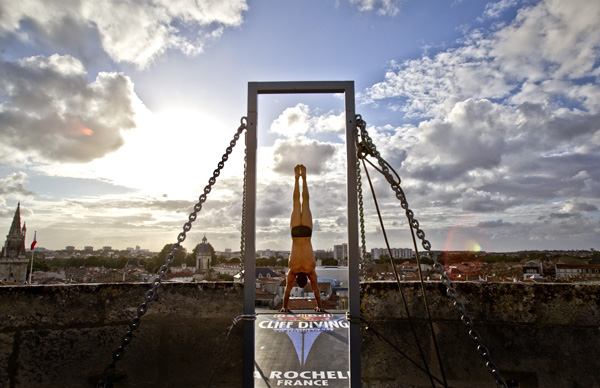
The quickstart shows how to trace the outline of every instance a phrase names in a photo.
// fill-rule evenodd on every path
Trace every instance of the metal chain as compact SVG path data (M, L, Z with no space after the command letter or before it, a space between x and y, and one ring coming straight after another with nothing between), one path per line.
M490 374L495 378L497 386L507 388L507 384L502 377L496 365L491 359L488 348L483 345L479 334L473 327L473 321L466 312L464 305L460 300L457 292L442 265L438 261L436 256L431 250L431 244L425 237L424 231L420 228L418 220L414 217L414 213L410 209L403 191L400 186L400 178L394 179L388 168L389 164L382 158L375 145L366 130L366 123L360 115L356 115L357 130L360 129L360 137L363 141L359 141L359 136L356 137L357 147L357 154L359 158L364 159L368 156L376 158L381 170L379 170L390 184L392 189L396 194L396 198L401 201L401 206L405 211L411 227L416 233L417 237L421 240L423 248L428 252L429 256L434 262L434 270L440 274L442 283L446 288L448 296L452 298L454 307L458 310L461 316L461 320L468 330L469 337L475 342L477 351L483 359Z
M358 194L359 214L360 225L361 241L361 263L360 274L362 279L366 281L366 276L367 272L366 268L367 260L366 242L365 233L364 217L363 200L362 187L361 176L360 161L357 161L357 190Z
M121 339L121 343L112 354L112 360L105 369L102 379L96 384L96 388L101 387L105 388L112 387L110 381L116 369L116 363L122 359L124 355L126 346L130 344L134 337L133 332L139 328L142 316L147 313L149 303L153 301L164 277L168 271L168 267L174 260L175 254L179 252L181 245L185 240L188 232L192 229L192 223L197 219L197 213L201 211L202 207L216 180L224 166L238 140L240 135L247 127L247 118L242 116L240 125L237 131L222 157L221 161L218 164L218 168L213 171L213 176L209 179L209 183L204 189L204 193L200 195L199 200L194 206L194 210L189 216L188 220L183 226L183 231L177 237L177 243L173 244L171 251L168 255L164 264L159 269L150 289L145 294L144 300L138 307L136 316L130 322L128 329Z

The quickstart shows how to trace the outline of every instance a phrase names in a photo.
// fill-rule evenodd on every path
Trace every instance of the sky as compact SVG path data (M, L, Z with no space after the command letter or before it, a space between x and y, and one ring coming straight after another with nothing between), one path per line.
M155 251L176 239L247 111L247 82L288 81L354 81L356 107L382 157L399 173L409 205L434 250L512 251L554 249L600 249L600 1L467 0L230 0L78 1L0 0L0 228L8 232L18 202L27 228L27 247L37 232L38 247L55 249L111 246L116 249L138 246ZM294 165L305 164L314 224L313 248L328 250L347 241L347 187L356 188L356 182L347 182L343 95L260 95L258 117L256 248L289 250ZM216 250L240 249L244 137L236 144L183 245L190 251L205 235ZM391 247L413 248L404 211L385 180L370 170ZM381 226L363 173L367 249L384 247Z

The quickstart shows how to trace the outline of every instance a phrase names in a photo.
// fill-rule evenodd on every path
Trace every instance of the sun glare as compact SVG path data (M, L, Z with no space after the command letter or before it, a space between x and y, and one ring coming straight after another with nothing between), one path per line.
M146 111L136 115L137 128L123 132L124 145L115 152L84 165L73 164L61 166L61 175L83 178L100 179L131 188L141 193L158 196L166 195L170 198L194 198L207 183L237 129L239 122L223 123L202 112L189 110L170 110L157 113ZM244 137L242 136L230 158L220 178L236 174L243 175L243 157ZM94 132L86 127L82 134L90 135Z

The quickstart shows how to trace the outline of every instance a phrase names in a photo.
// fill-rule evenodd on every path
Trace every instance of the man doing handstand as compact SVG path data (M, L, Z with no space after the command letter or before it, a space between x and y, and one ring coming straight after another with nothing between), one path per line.
M317 306L314 311L323 312L321 297L319 292L317 275L315 271L316 263L312 246L311 241L313 223L312 216L309 205L309 196L306 178L306 168L302 165L298 165L294 168L295 176L295 184L293 194L293 207L290 224L292 240L292 246L288 264L289 268L286 280L286 288L283 301L283 307L278 311L285 312L290 312L288 305L291 290L295 280L299 287L304 287L309 279L316 300ZM302 191L302 203L300 203L299 178L302 177L303 184Z

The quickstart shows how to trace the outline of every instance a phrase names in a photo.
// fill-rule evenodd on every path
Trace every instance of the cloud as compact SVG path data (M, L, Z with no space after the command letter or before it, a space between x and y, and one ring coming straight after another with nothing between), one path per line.
M445 119L441 120L437 119L420 123L418 137L421 148L427 149L427 153L418 159L419 163L410 167L417 175L427 179L444 180L453 179L471 170L492 168L500 164L507 145L505 138L508 130L505 116L499 111L503 108L486 100L478 100L468 99L463 102L457 103ZM423 163L425 158L429 159L427 163Z
M347 226L347 217L342 215L337 218L336 221L335 220L337 226L343 227Z
M517 0L501 0L495 3L491 2L486 4L482 20L487 18L492 19L499 18L502 13L508 9L517 6Z
M558 0L541 1L535 6L521 9L513 23L496 34L497 41L491 53L500 64L503 71L519 78L525 78L534 83L548 77L574 79L591 75L597 65L597 48L600 43L600 25L596 22L600 17L600 4L594 1L578 0L566 2Z
M16 206L7 206L6 198L13 198L21 202L24 199L33 197L36 193L26 188L27 178L27 174L21 171L9 174L5 177L0 179L0 218L8 217L13 218ZM22 216L28 216L32 214L31 209L21 206L21 212Z
M0 180L0 195L4 197L9 196L20 198L21 196L28 197L35 195L35 192L29 190L25 188L25 184L27 181L27 174L23 172L16 172L8 175L4 178Z
M378 15L384 15L395 16L400 10L400 5L404 0L349 0L351 4L355 5L362 12L368 12L375 11Z
M114 61L131 63L140 68L145 68L168 50L173 49L180 51L187 55L197 55L203 51L205 43L219 37L225 27L239 26L242 22L242 14L248 7L245 0L220 1L198 0L194 2L161 0L151 2L139 1L124 2L115 0L96 2L82 2L75 0L66 0L58 4L33 0L3 2L0 6L0 35L13 36L22 41L29 42L38 42L59 47L69 46L77 50L87 51L84 40L75 38L85 34L97 37L98 43Z
M39 56L25 58L14 62L0 61L0 86L5 94L5 100L0 106L0 138L5 148L0 156L4 162L9 162L14 152L20 152L29 156L32 153L50 161L69 162L87 162L103 156L120 148L124 142L120 132L135 127L135 104L140 104L133 90L133 84L128 77L120 73L99 73L95 81L90 83L87 78L87 74L81 62L70 56L55 55L49 57Z
M499 217L517 217L522 226L535 219L538 211L548 215L555 221L584 214L575 204L587 204L590 213L600 206L596 198L600 190L600 173L594 166L600 165L600 90L597 80L600 69L598 61L600 3L583 1L568 3L550 0L522 7L512 22L466 31L464 37L448 49L398 63L393 61L383 80L366 89L360 99L376 108L385 107L395 111L399 106L410 123L393 129L384 126L368 128L384 159L394 159L409 199L427 214L434 216L450 206L458 212L495 214ZM512 1L500 1L486 6L485 17L492 18L516 4ZM571 208L560 211L555 204L567 198ZM538 233L531 224L526 233Z
M496 228L508 226L512 226L512 223L508 222L506 222L501 219L497 219L499 220L491 221L482 221L477 224L477 227L482 228Z
M323 115L312 115L309 106L301 103L293 107L286 108L278 118L273 121L269 129L270 132L275 133L290 138L311 134L340 134L345 132L345 112L337 115L331 112Z
M463 210L471 212L480 212L484 213L495 212L500 212L506 210L507 208L523 203L519 200L514 198L508 198L498 193L492 193L480 190L470 189L469 188L463 195L461 201Z
M399 98L403 103L403 109L408 115L423 117L438 117L446 115L456 103L470 98L503 99L511 97L513 102L526 101L555 104L565 100L578 103L590 110L598 112L597 84L580 78L593 77L598 75L597 48L600 44L600 27L596 21L600 16L600 4L583 0L565 2L549 0L530 7L522 8L513 22L497 31L475 30L468 32L457 47L429 56L400 63L393 62L383 81L374 85L366 90L364 97L367 102L380 102L386 99ZM522 93L530 97L524 100Z
M273 171L284 174L293 174L294 167L299 164L304 164L307 168L307 174L319 174L324 173L327 169L327 163L334 155L336 151L336 147L332 144L328 143L323 143L313 139L309 139L305 137L299 137L295 139L276 140L274 147L274 161Z

